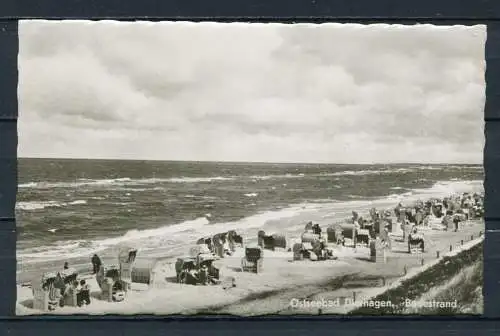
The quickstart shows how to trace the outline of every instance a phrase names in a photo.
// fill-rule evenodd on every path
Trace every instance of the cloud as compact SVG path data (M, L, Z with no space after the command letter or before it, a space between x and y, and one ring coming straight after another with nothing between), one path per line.
M485 26L453 27L326 24L316 25L181 23L133 23L69 21L22 21L20 25L19 84L20 121L20 156L154 159L364 163L370 162L482 162L484 139L483 111L485 96L484 69Z

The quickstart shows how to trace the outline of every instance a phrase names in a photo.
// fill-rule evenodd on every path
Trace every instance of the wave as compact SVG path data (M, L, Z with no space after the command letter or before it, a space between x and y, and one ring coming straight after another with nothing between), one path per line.
M39 210L47 208L56 207L63 207L77 205L82 205L87 204L87 200L74 200L76 201L68 202L46 201L38 201L16 202L16 210L30 211Z
M84 186L93 186L97 187L108 186L127 186L151 184L164 183L198 183L220 181L225 181L235 179L232 177L226 177L218 176L216 177L187 177L165 178L153 178L133 179L126 177L122 178L93 180L87 179L79 179L73 182L33 182L23 183L18 185L19 188L50 189L53 188L76 188ZM139 189L129 189L132 191L142 191Z
M103 250L115 246L126 243L130 243L134 241L157 237L169 237L174 233L181 233L184 231L194 230L210 223L206 217L202 217L193 220L174 225L161 227L156 229L138 230L130 230L123 235L118 237L92 241L84 240L80 240L65 242L59 242L63 244L56 246L41 247L24 252L18 253L18 258L22 259L49 260L59 259L62 255L66 258L72 258L86 256Z
M249 197L257 197L258 195L258 193L247 193L245 194L244 195L244 196Z
M122 236L91 241L87 240L61 241L55 245L28 249L24 251L18 251L18 260L24 264L55 260L83 257L119 246L131 246L144 250L161 249L167 247L171 249L181 249L189 242L193 243L200 237L234 229L242 231L261 228L271 221L295 216L300 212L316 210L315 205L304 204L299 206L294 206L284 209L261 213L244 218L238 221L222 223L210 223L211 214L208 213L203 217L177 224L163 226L155 229L137 230L130 230Z
M460 169L483 170L482 166L463 166L452 165L448 166L411 166L407 168L390 168L376 169L354 170L348 170L336 172L323 172L310 174L302 173L272 174L268 175L234 176L189 177L151 178L145 178L133 179L129 177L123 177L111 179L87 179L83 178L68 182L51 182L43 181L22 183L17 186L20 188L34 188L39 189L62 188L75 188L84 186L107 187L105 186L125 187L129 186L168 183L206 183L222 181L228 181L240 179L249 179L255 182L258 180L281 179L290 179L316 177L330 177L355 176L374 175L404 173L426 170ZM130 191L141 191L150 189L139 189L137 188Z
M484 180L467 180L453 179L448 181L441 181L437 182L430 188L415 188L411 190L414 192L420 194L424 196L443 195L450 195L455 193L472 192L484 192Z
M124 185L128 182L133 181L129 178L117 178L115 179L102 179L98 180L82 179L78 179L73 182L48 182L44 181L38 182L30 182L17 185L20 188L51 189L52 188L75 188L85 186L99 186L120 185Z
M211 223L209 213L202 217L176 224L165 225L158 228L141 230L137 229L129 231L122 235L117 237L87 240L60 241L55 244L23 250L18 250L18 258L21 263L36 263L42 261L84 257L103 251L110 251L119 246L125 245L137 248L148 253L164 253L185 252L186 244L194 244L198 238L233 229L248 238L256 237L256 232L261 229L267 232L278 231L300 234L305 222L309 220L333 222L347 218L353 210L363 213L374 207L381 209L391 209L399 202L409 202L419 199L448 196L455 193L468 192L481 192L483 188L483 181L439 181L429 188L414 189L401 193L397 193L374 199L354 199L347 201L328 200L328 202L315 202L291 205L283 209L262 212L236 221L219 223Z
M386 169L364 170L348 170L337 172L325 172L310 174L299 173L295 174L264 175L260 176L258 175L250 176L250 178L257 180L280 179L293 178L316 177L327 177L331 176L335 177L348 176L353 176L374 175L385 174L406 173L410 172L415 171L415 169L405 168L397 168L393 169Z

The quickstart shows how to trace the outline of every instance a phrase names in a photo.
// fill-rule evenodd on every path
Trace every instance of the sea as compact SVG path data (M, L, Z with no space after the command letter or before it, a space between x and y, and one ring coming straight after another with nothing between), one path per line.
M372 165L261 163L154 161L67 159L21 159L18 164L19 174L16 210L17 228L17 255L18 269L36 268L38 264L68 261L75 263L87 262L94 253L111 258L124 246L138 249L140 255L169 258L181 255L199 238L234 229L250 241L256 240L257 230L283 232L289 235L299 235L308 219L325 225L345 220L353 210L366 213L371 207L393 209L397 203L432 197L442 197L458 192L483 192L484 171L482 165L457 165L402 164Z

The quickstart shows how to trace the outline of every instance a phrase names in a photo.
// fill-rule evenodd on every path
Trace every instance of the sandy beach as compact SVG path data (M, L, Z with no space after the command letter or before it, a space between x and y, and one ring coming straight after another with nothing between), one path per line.
M438 250L441 258L451 250L455 251L470 243L479 240L484 229L484 221L469 221L462 223L458 232L429 230L424 231L427 243L425 253L413 254L407 253L407 245L400 241L399 233L395 232L392 238L392 249L387 255L387 262L382 264L369 261L369 248L362 247L333 246L337 260L317 261L293 261L292 252L264 250L264 271L260 274L241 272L240 266L243 250L238 248L234 255L220 260L224 276L233 276L236 280L236 287L224 290L221 285L207 286L189 286L175 283L175 270L171 262L158 266L154 284L150 286L133 283L132 287L123 303L107 302L100 299L100 292L95 278L89 274L82 277L91 285L92 297L92 304L82 307L61 307L52 312L43 312L32 309L33 301L31 287L18 285L16 315L55 314L88 314L92 315L113 314L154 314L158 315L202 313L207 314L231 314L243 316L274 314L318 314L318 308L295 308L289 303L294 299L314 298L320 296L326 298L366 297L380 292L405 275L425 269L426 265L436 262ZM349 308L341 307L324 313L345 313ZM349 288L349 281L359 283L355 288Z

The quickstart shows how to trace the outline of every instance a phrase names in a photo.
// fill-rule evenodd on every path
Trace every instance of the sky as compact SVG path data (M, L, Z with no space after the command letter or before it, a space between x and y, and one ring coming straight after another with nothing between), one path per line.
M486 26L461 26L439 27L430 25L284 24L212 23L165 22L161 23L131 22L41 21L20 21L19 34L19 157L30 157L176 160L340 163L482 163L484 142L485 56Z

